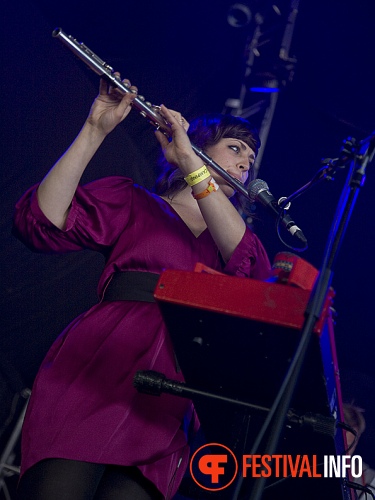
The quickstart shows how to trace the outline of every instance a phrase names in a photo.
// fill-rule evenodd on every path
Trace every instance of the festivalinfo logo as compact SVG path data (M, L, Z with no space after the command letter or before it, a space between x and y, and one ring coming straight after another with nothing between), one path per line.
M281 454L269 455L243 455L239 461L233 452L227 447L218 443L210 443L200 447L192 456L190 462L190 472L193 479L198 486L208 491L219 491L229 487L238 477L249 478L310 478L346 478L349 472L354 479L362 476L362 458L358 455L325 455L321 457L316 455L285 455Z

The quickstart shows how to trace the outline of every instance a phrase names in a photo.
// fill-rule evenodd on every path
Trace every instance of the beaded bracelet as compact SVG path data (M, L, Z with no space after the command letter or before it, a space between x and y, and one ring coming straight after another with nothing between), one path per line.
M207 165L203 165L202 167L184 177L184 179L187 183L189 186L193 186L203 180L207 178L211 175L206 166Z
M215 180L213 179L215 178L211 178L207 188L202 192L197 194L192 193L193 197L197 200L199 200L206 197L212 193L213 192L215 192L219 190L219 186Z

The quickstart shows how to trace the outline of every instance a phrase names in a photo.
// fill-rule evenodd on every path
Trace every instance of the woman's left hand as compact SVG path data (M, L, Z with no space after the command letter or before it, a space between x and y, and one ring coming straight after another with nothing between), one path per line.
M183 116L179 112L169 109L162 104L159 112L164 119L170 124L172 134L170 140L160 131L156 131L155 134L162 148L164 156L169 163L179 167L186 174L196 167L197 157L192 148L187 132L189 124Z

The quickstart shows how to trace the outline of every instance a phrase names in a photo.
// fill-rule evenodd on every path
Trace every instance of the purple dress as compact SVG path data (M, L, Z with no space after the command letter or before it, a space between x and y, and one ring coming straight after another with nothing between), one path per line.
M147 478L153 482L166 498L170 498L176 491L187 464L189 451L182 423L192 417L192 405L187 400L164 394L160 398L141 394L133 387L133 376L137 370L153 370L163 372L167 378L183 381L181 373L177 372L171 343L157 305L153 303L129 301L100 302L74 320L55 341L45 358L35 380L23 429L21 472L44 458L64 458L98 463L137 466ZM256 236L248 229L229 262L224 268L214 241L206 228L197 238L168 203L124 177L108 177L78 188L71 207L66 230L57 229L44 215L38 205L35 187L30 189L16 205L15 221L16 235L33 251L61 253L91 248L104 254L106 262L97 288L100 298L111 275L117 271L131 270L161 273L164 269L193 270L197 262L231 275L267 279L271 267L265 250Z

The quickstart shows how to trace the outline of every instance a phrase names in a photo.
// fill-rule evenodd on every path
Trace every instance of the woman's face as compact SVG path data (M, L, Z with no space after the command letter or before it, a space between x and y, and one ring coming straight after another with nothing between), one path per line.
M216 144L206 149L206 152L216 163L237 180L244 184L245 184L249 174L249 170L252 166L255 160L255 153L246 143L241 140L232 138L223 138ZM234 188L227 183L220 175L211 169L210 171L222 190L226 196L231 197L235 192Z

